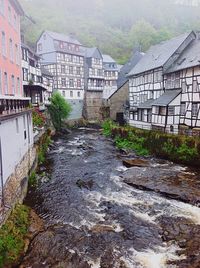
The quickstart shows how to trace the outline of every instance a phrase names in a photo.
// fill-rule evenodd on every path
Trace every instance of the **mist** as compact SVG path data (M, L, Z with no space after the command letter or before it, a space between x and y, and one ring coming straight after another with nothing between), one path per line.
M60 32L68 34L72 33L76 34L77 39L83 44L87 46L98 46L103 52L111 55L120 63L124 63L130 56L133 49L139 48L144 52L152 45L182 33L200 29L200 11L199 0L170 0L166 1L158 0L88 0L19 0L25 10L26 14L32 18L36 23L32 23L29 19L23 19L22 24L22 30L26 38L30 44L35 42L43 30L48 30Z

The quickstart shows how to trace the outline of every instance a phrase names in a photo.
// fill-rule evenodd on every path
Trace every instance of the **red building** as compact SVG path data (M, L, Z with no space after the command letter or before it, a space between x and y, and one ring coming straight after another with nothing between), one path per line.
M0 95L9 96L23 96L22 88L21 83L21 63L20 28L20 16L23 15L23 11L20 5L17 0L0 0L0 26L1 24L0 33Z

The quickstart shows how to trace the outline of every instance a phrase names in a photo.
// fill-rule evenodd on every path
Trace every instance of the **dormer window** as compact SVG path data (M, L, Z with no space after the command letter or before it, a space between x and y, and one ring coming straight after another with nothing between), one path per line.
M63 42L60 42L59 45L62 50L64 47L64 46Z
M68 44L68 49L71 50L72 50L72 48L71 44Z
M38 45L38 50L39 52L42 51L42 44L40 42Z
M77 44L75 47L75 51L78 52L79 52L79 46Z

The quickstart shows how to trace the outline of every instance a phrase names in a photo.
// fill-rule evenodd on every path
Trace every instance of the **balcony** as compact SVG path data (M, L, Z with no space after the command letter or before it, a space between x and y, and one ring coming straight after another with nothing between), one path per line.
M19 97L15 96L4 96L0 95L0 118L2 118L10 115L14 115L14 114L23 112L29 109L30 105L30 98Z

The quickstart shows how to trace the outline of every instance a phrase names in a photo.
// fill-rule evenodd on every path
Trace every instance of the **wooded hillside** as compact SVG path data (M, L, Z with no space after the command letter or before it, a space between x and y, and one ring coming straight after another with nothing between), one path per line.
M167 39L176 35L187 31L200 29L200 6L187 6L179 4L175 4L176 0L170 0L166 1L162 0L56 0L20 0L21 3L27 15L32 17L35 22L35 25L25 18L22 23L22 27L26 37L29 42L35 42L44 29L66 33L75 33L79 41L88 46L97 46L105 53L111 54L119 63L124 63L130 55L133 48L141 47L144 52L151 45Z

